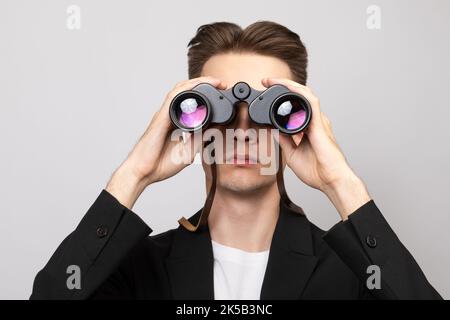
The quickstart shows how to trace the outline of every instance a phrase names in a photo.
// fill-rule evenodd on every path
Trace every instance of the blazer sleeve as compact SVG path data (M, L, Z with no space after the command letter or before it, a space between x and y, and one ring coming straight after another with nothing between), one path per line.
M149 235L152 231L145 222L130 210L121 204L110 194L103 189L99 196L89 209L75 230L61 243L45 266L35 277L32 293L30 299L82 299L89 298L101 284L105 282L108 278L119 266L121 262L135 245ZM127 296L127 283L122 279L117 277L114 286L110 286L108 294L112 297L117 296Z
M443 299L427 280L425 276L413 257L400 241L383 216L372 199L350 215L346 221L341 221L324 234L323 239L341 259L355 274L361 280L361 292L359 298L394 299ZM379 276L380 281L377 283L372 276ZM368 279L372 285L367 286ZM379 272L374 268L378 268Z

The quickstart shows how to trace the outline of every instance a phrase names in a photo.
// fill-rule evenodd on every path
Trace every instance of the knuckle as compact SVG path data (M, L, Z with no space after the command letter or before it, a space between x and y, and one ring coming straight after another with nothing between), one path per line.
M184 81L178 81L175 85L174 89L175 88L177 88L181 86L186 82Z
M321 104L320 103L320 101L318 97L314 95L312 95L311 100L312 100L311 102L317 105Z
M207 80L211 79L211 77L203 76L204 77L200 77L194 78L190 80L189 79L189 83L194 84L207 81Z
M173 91L168 92L166 96L165 100L170 102L171 101L173 100L176 95L176 91L175 90L171 90Z

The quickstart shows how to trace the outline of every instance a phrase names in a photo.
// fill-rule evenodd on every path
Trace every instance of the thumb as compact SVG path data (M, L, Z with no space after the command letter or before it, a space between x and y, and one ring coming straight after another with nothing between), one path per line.
M186 164L191 163L193 162L196 155L196 154L200 152L201 147L202 137L201 133L199 131L195 132L184 132L182 141L180 141L181 146L183 150L183 156L185 162L186 160Z
M288 135L282 134L284 133L274 134L273 136L275 140L280 146L282 151L285 158L285 159L289 159L291 155L292 155L296 148L296 145L292 137Z

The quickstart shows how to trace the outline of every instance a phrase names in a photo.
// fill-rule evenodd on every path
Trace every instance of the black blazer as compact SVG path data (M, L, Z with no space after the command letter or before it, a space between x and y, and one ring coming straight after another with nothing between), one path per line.
M84 299L89 298L110 299L214 299L212 243L207 225L194 234L181 227L150 237L151 229L134 213L122 205L104 189L75 230L60 245L47 264L35 277L31 299ZM280 213L272 240L267 267L261 291L261 299L435 299L442 298L429 283L414 259L393 232L373 201L369 201L349 216L347 221L338 223L326 233L308 221L306 217L291 211L280 202ZM66 269L72 264L81 267L81 289L68 289L66 281L69 276ZM369 265L378 265L381 269L381 289L367 289L366 280L372 274L366 272ZM189 219L193 224L199 217L200 211Z

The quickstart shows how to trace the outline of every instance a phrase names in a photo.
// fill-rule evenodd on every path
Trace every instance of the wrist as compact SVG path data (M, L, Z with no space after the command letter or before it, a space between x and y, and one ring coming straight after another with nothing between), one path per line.
M366 203L371 200L371 198L364 183L357 175L350 171L341 178L326 186L322 190L334 205L343 221L347 220L349 215Z
M131 209L138 198L143 191L150 183L146 182L144 178L139 178L128 164L129 163L124 162L113 174L105 189L107 191L112 195L123 205L129 209Z

